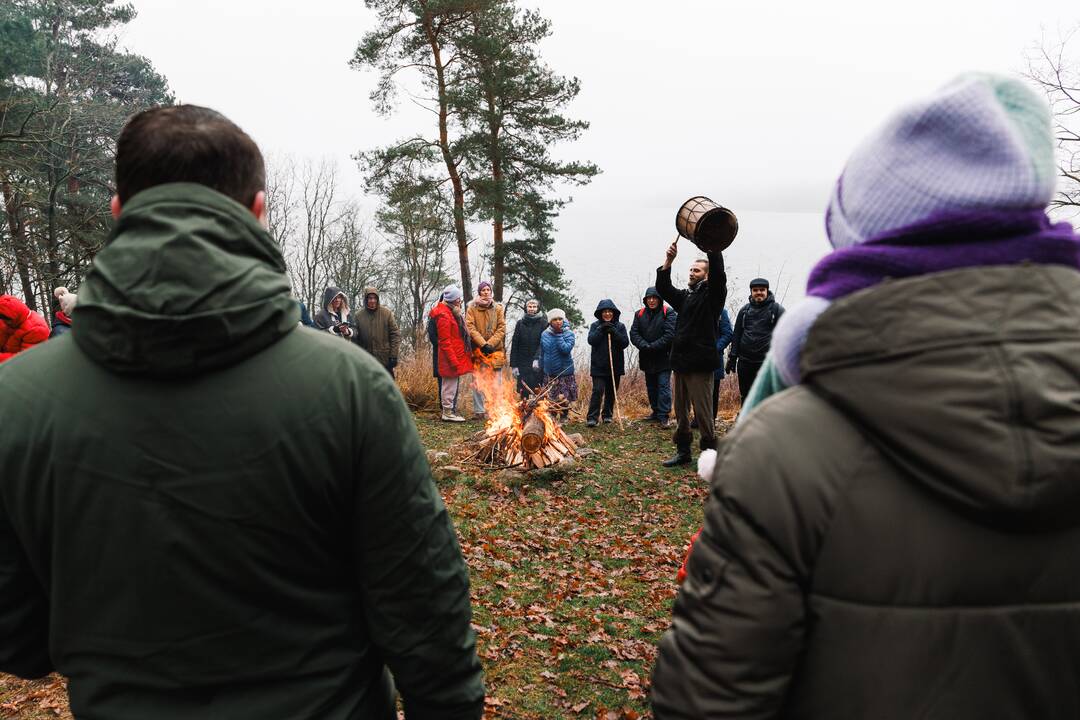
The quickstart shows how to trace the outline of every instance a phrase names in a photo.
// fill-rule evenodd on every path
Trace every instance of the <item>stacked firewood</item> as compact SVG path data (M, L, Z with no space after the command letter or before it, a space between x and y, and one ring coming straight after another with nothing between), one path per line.
M550 388L544 388L522 402L514 409L515 419L520 418L520 425L516 422L508 426L504 423L492 423L483 431L474 436L469 444L469 458L485 465L516 468L526 470L542 468L553 465L574 454L577 446L550 417L551 406L545 398Z

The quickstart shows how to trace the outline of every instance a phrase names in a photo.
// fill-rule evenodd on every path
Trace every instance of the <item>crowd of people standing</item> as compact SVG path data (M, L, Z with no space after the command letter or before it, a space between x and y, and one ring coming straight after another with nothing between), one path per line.
M653 670L650 699L655 718L1076 718L1079 714L1080 484L1080 236L1046 213L1055 191L1055 148L1047 102L1018 79L972 73L896 113L852 153L829 201L824 221L832 249L809 274L806 300L784 312L761 277L731 324L724 257L717 251L691 260L685 289L671 280L679 246L672 242L628 329L615 302L601 300L589 327L590 425L611 421L628 346L638 347L654 422L675 414L672 466L689 463L695 423L709 490ZM373 287L351 311L347 292L329 287L312 319L292 295L279 247L267 230L265 164L249 135L207 107L181 105L150 109L129 119L117 140L114 231L75 295L59 287L53 340L45 320L12 295L0 298L0 671L32 679L62 672L75 718L395 718L434 718L480 720L486 707L467 566L409 411L392 377L401 351L398 328ZM506 314L485 282L467 307L458 287L446 287L427 317L443 419L457 423L461 378L475 375L474 388L499 387L506 365L521 394L547 388L563 419L577 396L573 332L563 310L527 300L506 354ZM737 374L744 407L717 456L716 383L725 371Z

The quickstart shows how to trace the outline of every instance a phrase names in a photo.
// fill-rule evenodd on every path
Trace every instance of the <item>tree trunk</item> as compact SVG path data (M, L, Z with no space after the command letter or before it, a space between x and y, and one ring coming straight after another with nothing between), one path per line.
M463 183L449 146L448 119L448 102L444 67L441 55L441 46L433 25L433 19L426 2L420 2L424 15L421 22L432 53L439 107L438 121L439 125L439 145L453 189L453 207L454 223L457 242L463 295L467 299L472 297L468 250L468 240L465 226L464 193Z
M503 252L505 189L503 185L503 173L499 147L499 134L500 128L496 119L494 98L489 90L487 100L489 116L490 144L489 148L493 183L495 194L493 206L493 294L496 301L503 302L503 293L504 260Z
M23 298L31 310L37 310L37 303L31 280L28 246L26 238L25 227L19 216L19 202L9 181L5 179L1 183L5 212L7 216L9 231L12 238L15 260L22 287Z

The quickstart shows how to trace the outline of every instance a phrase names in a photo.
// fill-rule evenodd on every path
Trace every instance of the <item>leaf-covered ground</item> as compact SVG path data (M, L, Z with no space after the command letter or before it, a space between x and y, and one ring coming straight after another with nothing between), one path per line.
M648 716L647 690L657 641L667 627L675 591L674 579L689 537L699 525L706 486L687 465L677 471L663 469L659 463L671 454L670 430L634 422L621 431L616 423L591 429L573 422L566 430L583 434L589 447L598 452L579 461L576 470L557 480L502 481L497 474L476 470L440 486L455 523L471 573L475 625L487 682L489 716L512 718L635 718ZM449 448L477 429L474 425L455 426L420 417L417 423L428 448Z
M674 578L688 539L700 522L705 486L689 465L674 471L661 468L659 463L671 453L670 431L642 423L613 424L587 430L583 423L571 423L566 431L582 433L593 454L580 459L573 470L559 477L508 479L493 471L461 465L466 472L439 485L456 526L471 574L475 626L487 684L487 717L520 720L562 718L634 719L648 717L648 683L658 639L668 624L675 591ZM64 681L57 676L29 683L0 674L0 717L28 720L68 717ZM450 452L480 425L441 423L432 416L419 415L416 423L429 450Z

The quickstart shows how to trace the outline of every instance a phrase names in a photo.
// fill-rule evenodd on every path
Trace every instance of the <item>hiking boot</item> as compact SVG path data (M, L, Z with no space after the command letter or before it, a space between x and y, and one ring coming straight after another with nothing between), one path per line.
M586 423L586 426L590 428L596 427L598 423L595 419L588 419Z
M485 413L474 413L473 419L477 421L484 422L486 421L487 417Z
M466 419L463 417L454 413L443 412L441 416L441 420L447 422L466 422Z
M679 448L674 456L662 462L662 466L666 468L670 468L682 465L690 464L692 460L691 452L687 449Z
M603 418L602 422L605 424L609 424L613 423L613 418L607 417L608 418Z

